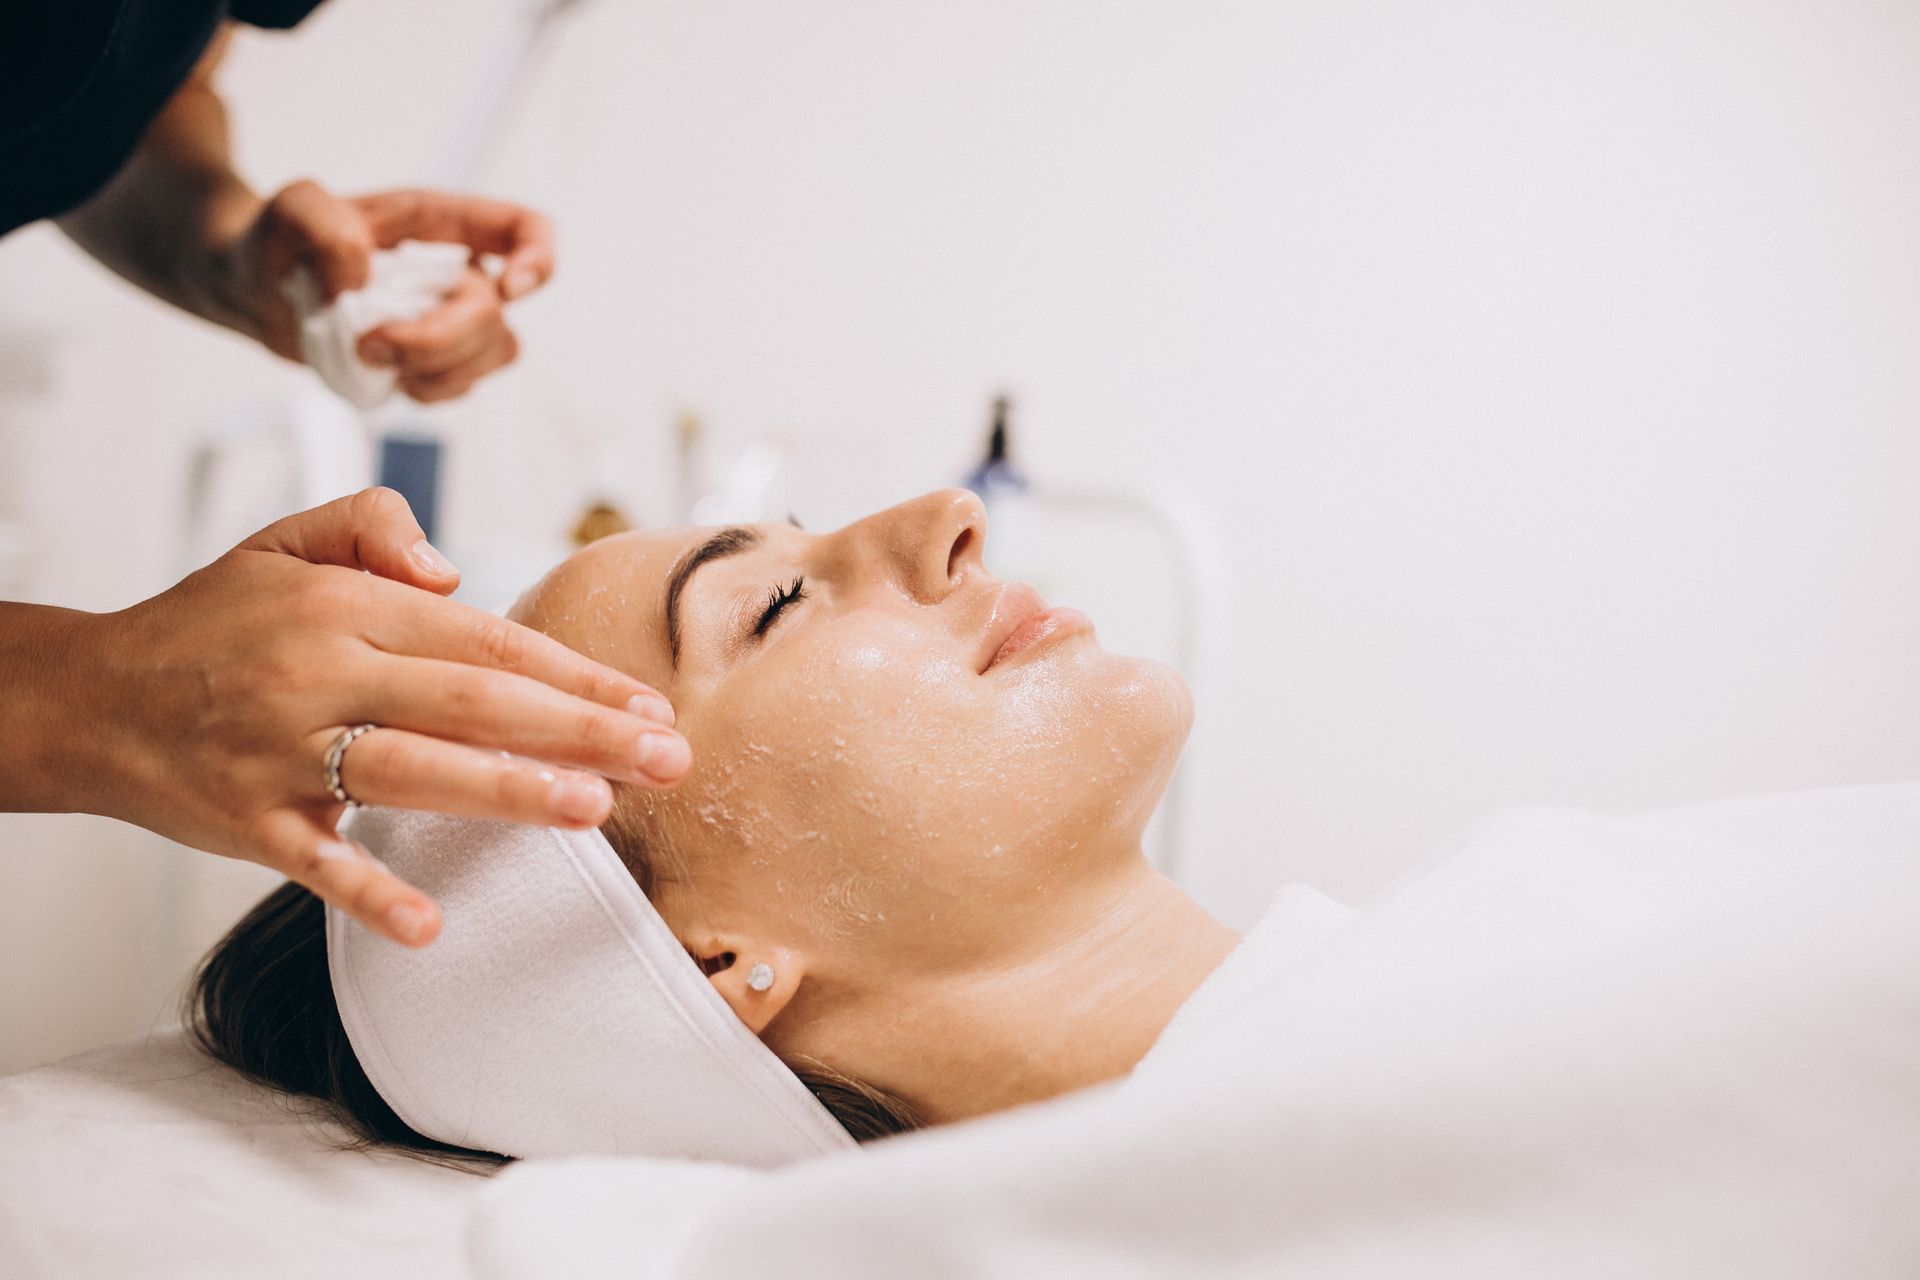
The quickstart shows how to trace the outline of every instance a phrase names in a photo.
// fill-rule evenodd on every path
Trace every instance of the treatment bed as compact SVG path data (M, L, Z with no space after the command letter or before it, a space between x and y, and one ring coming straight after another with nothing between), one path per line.
M350 1277L354 1280L439 1280L468 1276L461 1245L467 1214L484 1177L389 1154L341 1149L344 1131L201 1055L179 1031L164 1031L0 1080L0 1274L11 1280L70 1280L88 1277Z

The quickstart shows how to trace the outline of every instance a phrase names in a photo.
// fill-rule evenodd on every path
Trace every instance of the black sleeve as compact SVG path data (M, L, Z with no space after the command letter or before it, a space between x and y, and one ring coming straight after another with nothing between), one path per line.
M228 13L236 21L257 27L276 29L289 29L304 20L323 0L229 0Z

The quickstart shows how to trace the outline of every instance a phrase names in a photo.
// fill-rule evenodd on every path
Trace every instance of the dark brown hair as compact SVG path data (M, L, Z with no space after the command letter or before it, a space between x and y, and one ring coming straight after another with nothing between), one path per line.
M334 1001L327 963L323 903L303 886L290 882L270 893L231 929L202 962L188 991L185 1018L190 1035L208 1054L257 1082L320 1102L322 1111L344 1124L354 1135L353 1147L393 1146L454 1167L503 1163L509 1157L438 1142L411 1129L376 1091L354 1054ZM864 1142L920 1127L917 1118L903 1101L809 1058L782 1059L856 1141ZM652 879L635 866L639 846L626 831L614 843L644 889Z
M506 1157L442 1143L413 1131L375 1090L351 1048L333 996L327 963L323 903L305 887L290 881L263 898L204 958L189 989L185 1021L191 1036L206 1052L254 1081L323 1103L322 1110L354 1133L354 1146L392 1146L447 1161L472 1160L501 1163Z

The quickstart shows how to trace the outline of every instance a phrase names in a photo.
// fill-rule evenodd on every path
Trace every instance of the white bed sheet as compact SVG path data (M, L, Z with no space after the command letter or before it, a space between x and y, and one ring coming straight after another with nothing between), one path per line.
M196 1051L176 1029L0 1079L0 1274L11 1280L99 1277L329 1277L435 1279L469 1276L462 1245L465 1216L487 1178L391 1154L341 1150L339 1127L309 1115L299 1103L249 1082Z
M1305 889L1288 890L1230 959L1197 991L1128 1080L1049 1103L764 1173L613 1159L523 1162L488 1183L474 1216L474 1262L484 1280L680 1278L1021 1277L1154 1280L1172 1276L1565 1280L1915 1280L1920 1265L1920 783L1759 798L1624 819L1549 809L1515 812L1480 824L1453 857L1352 912Z

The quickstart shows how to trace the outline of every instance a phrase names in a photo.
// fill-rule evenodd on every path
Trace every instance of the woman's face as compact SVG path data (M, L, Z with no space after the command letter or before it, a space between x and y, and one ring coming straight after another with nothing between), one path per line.
M627 791L651 837L655 906L699 958L775 950L814 1008L879 985L907 986L1021 957L1075 925L1059 905L1139 855L1139 835L1167 779L1191 721L1186 685L1164 665L1104 653L1083 616L1044 608L1031 587L999 581L984 568L985 514L972 493L943 490L823 535L786 525L623 534L593 544L558 568L517 606L516 616L586 654L648 682L669 696L695 759L686 779L671 792Z

